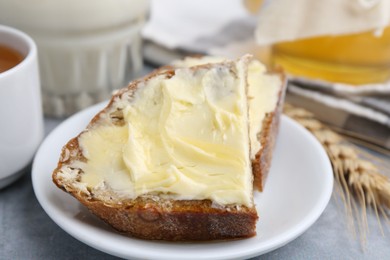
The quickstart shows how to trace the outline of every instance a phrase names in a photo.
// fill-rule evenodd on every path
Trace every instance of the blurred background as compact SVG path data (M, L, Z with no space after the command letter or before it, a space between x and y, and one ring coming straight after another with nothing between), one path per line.
M44 112L47 117L63 118L91 105L109 98L113 90L123 87L131 80L144 74L150 69L167 64L188 55L213 55L234 58L246 53L252 53L271 68L282 67L289 76L287 101L311 111L321 120L349 137L386 149L390 149L390 2L383 0L331 0L327 1L247 0L182 1L176 0L145 1L137 0L88 0L81 3L75 0L65 1L32 0L27 3L20 0L0 0L0 23L18 28L30 34L38 44Z
M212 55L234 59L249 52L269 66L270 70L282 68L288 76L287 103L306 110L317 120L355 144L356 153L364 152L365 159L376 165L382 174L388 174L390 158L390 0L330 0L324 1L302 0L200 0L194 1L172 0L28 0L0 0L0 23L20 29L32 36L38 46L43 108L45 116L45 130L47 134L71 115L101 101L108 100L112 92L127 85L129 81L142 76L157 68L189 55ZM7 205L9 210L0 210L0 222L5 230L18 230L6 233L16 239L25 238L24 242L34 248L42 247L46 254L53 255L51 247L45 247L40 241L55 233L47 244L56 246L54 236L60 240L63 235L44 213L33 195L31 180L26 178L0 194L0 206ZM321 249L318 232L330 232L333 238L339 236L337 228L345 228L346 225L338 223L337 206L331 204L330 208L320 224L309 231L306 236L280 253L288 258L290 250L295 252L295 256L307 257L300 248L310 244L310 256L316 256L316 250ZM70 246L78 252L80 257L90 253L104 259L108 257L67 238ZM32 238L24 237L20 227L29 227L30 219L34 223L46 223L41 232L35 233L26 228ZM381 242L380 232L374 233L377 244L374 251L385 259L388 254ZM348 241L343 240L338 249L338 253L347 248L357 256L362 255L358 244L351 249ZM378 187L387 192L387 209L390 208L390 184L387 176L383 186ZM6 252L20 253L23 257L29 254L9 247ZM371 210L370 223L378 224L375 213ZM267 255L269 259L279 259L277 253ZM18 212L8 215L2 218L2 212ZM329 253L327 247L318 258ZM345 160L345 154L340 153L340 158ZM329 225L335 225L335 230L329 229ZM326 245L334 243L331 238Z

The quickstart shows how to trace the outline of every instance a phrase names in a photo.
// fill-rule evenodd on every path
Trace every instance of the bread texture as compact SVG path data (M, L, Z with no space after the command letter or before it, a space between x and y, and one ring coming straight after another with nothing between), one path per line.
M131 99L138 89L143 87L147 81L157 76L168 78L175 76L175 69L166 69L155 72L139 80L134 81L127 87L118 91L112 98L108 105L94 117L84 131L70 141L63 147L57 167L53 172L53 182L60 188L73 196L92 212L119 232L142 239L176 241L202 241L246 238L256 235L256 224L258 217L254 204L250 206L238 205L218 205L210 200L176 200L155 194L145 194L133 199L122 198L111 191L103 189L101 193L97 194L81 183L81 176L83 172L79 169L70 167L74 161L87 162L79 143L79 137L82 133L93 130L95 126L107 121L117 125L124 124L120 110L114 108L115 102L124 95ZM277 105L271 113L267 114L263 122L263 127L258 136L262 148L258 152L252 162L254 185L257 189L262 190L264 186L264 182L269 169L278 128L284 93L284 85L280 91ZM193 69L206 68L213 65L202 65Z

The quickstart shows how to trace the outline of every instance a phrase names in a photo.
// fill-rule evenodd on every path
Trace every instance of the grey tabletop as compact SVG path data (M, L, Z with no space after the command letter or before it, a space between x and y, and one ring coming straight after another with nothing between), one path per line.
M116 259L114 257L94 249L75 239L64 231L52 221L39 204L34 194L31 179L31 168L28 168L20 179L6 188L0 190L0 259ZM317 221L303 234L295 240L280 248L258 258L265 259L390 259L390 233L385 226L383 235L381 231L374 213L368 211L368 226L370 227L365 247L354 235L352 231L348 229L348 224L343 206L339 204L336 198L332 197L326 209ZM45 118L45 131L46 135L54 129L62 120Z

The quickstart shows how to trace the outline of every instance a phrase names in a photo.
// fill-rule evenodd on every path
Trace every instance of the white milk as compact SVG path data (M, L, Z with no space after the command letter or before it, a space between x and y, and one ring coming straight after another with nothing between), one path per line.
M149 0L27 0L0 0L0 23L10 25L20 29L31 35L37 43L38 48L41 76L44 111L46 115L57 116L67 116L81 109L108 98L113 90L124 86L142 67L141 42L140 31L147 17L149 5Z

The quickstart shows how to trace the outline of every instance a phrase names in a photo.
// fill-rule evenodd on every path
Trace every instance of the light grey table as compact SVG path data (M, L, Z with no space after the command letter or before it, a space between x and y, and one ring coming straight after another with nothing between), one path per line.
M32 187L30 169L28 169L23 177L10 186L0 191L0 259L115 259L115 258L92 248L80 242L69 235L53 222L43 210L35 197ZM260 257L262 259L390 259L390 233L385 229L385 236L382 236L373 213L368 213L368 220L370 228L365 251L362 250L361 243L348 231L346 219L341 206L336 203L336 199L332 198L325 211L315 224L297 239L281 248ZM47 135L61 120L45 119L45 129Z
M35 197L31 181L31 169L27 169L23 177L10 186L0 191L0 260L13 259L116 259L116 258L94 249L80 242L69 235L53 222L43 210ZM371 212L368 214L369 232L364 252L359 240L348 230L346 218L342 206L338 204L337 200L333 197L326 209L317 222L302 235L288 244L258 258L265 259L390 259L390 232L385 228L384 237L380 232L375 215ZM46 135L56 127L62 120L45 119L45 129Z

